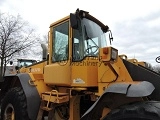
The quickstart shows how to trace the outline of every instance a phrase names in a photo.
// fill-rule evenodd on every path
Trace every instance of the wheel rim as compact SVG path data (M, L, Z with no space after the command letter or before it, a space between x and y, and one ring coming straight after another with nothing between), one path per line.
M8 104L5 109L4 114L4 120L15 120L15 115L14 108L12 104Z

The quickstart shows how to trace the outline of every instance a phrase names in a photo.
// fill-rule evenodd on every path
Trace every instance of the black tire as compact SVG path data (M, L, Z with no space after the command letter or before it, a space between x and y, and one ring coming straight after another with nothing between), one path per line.
M5 96L2 102L1 111L1 116L2 120L13 120L11 119L18 120L29 120L27 110L26 98L24 93L22 89L23 88L16 87L11 89L10 89Z
M102 119L105 120L160 120L160 102L158 101L146 101L142 102L138 102L128 105L121 106L120 108L113 110L107 115Z

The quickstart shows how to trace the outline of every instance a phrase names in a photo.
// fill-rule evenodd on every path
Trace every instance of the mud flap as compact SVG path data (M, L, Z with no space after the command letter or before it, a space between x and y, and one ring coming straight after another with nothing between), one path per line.
M37 116L40 104L40 97L38 92L35 86L33 86L29 85L29 80L31 80L30 76L28 75L30 74L25 74L26 73L22 74L19 74L17 75L20 81L24 92L26 96L27 103L27 107L28 115L31 120L35 120Z
M134 84L120 83L116 83L109 86L99 98L85 113L81 118L80 120L90 120L94 118L95 120L99 120L101 116L101 113L103 109L106 105L107 103L105 101L107 98L108 93L115 93L124 94L128 97L142 97L150 95L154 90L156 88L149 82L143 81L138 84Z

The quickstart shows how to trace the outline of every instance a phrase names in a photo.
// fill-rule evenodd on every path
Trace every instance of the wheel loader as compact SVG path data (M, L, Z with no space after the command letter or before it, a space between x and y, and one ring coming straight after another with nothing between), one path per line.
M106 39L106 35L112 42L112 33L108 26L104 24L96 18L89 14L89 12L77 9L75 13L70 13L70 15L59 20L50 25L48 48L43 45L43 60L34 64L21 68L19 73L6 76L4 78L1 82L1 92L0 96L1 102L1 119L4 120L160 120L160 75L154 71L150 70L145 67L145 62L140 62L135 59L128 59L126 55L118 55L118 49L110 46Z
M10 61L10 65L7 65L6 68L5 72L5 76L7 76L11 74L14 74L19 72L20 68L28 66L37 62L36 60L30 59L17 59L16 65L12 63L14 62L12 61Z

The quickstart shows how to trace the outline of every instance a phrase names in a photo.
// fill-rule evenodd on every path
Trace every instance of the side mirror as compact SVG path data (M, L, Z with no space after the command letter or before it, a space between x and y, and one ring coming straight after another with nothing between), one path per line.
M13 61L10 61L10 65L13 65Z
M70 13L70 20L71 26L73 29L77 29L78 28L78 24L77 19L75 14Z
M14 67L16 68L14 69L19 70L19 67L17 66Z

